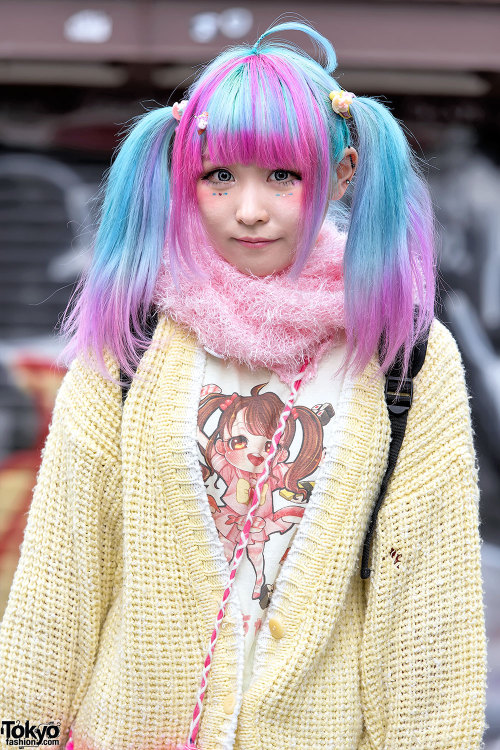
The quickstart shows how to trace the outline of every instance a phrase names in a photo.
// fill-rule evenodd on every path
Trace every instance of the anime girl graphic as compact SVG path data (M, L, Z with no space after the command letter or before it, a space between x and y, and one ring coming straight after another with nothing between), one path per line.
M198 414L198 442L205 462L200 461L204 482L214 473L224 481L227 487L221 497L224 505L220 506L210 494L209 501L213 518L223 544L226 557L230 564L248 512L250 494L263 470L266 456L271 446L271 441L285 403L273 392L259 393L266 383L253 386L250 396L223 395L219 386L212 384L203 386ZM296 406L288 419L271 468L269 478L262 490L259 506L254 517L246 552L255 572L256 578L252 599L258 599L265 584L263 548L272 534L286 532L301 520L314 484L302 481L315 472L323 457L323 426L328 423L334 414L332 404L322 404L314 407ZM289 463L290 447L295 437L297 420L301 423L303 438L297 456ZM202 429L212 414L219 409L221 413L217 426L209 437ZM273 505L273 494L277 490L291 505L275 511Z

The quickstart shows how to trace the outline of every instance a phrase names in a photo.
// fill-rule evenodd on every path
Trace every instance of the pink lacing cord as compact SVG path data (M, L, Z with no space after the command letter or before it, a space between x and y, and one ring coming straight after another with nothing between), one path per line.
M202 702L204 697L208 674L211 666L212 656L222 620L224 616L227 602L231 591L237 570L248 542L250 530L255 511L258 507L262 488L269 476L271 464L276 453L279 441L283 433L286 421L292 411L305 370L308 364L307 359L301 368L297 377L293 384L290 395L280 418L279 423L271 442L271 448L266 458L263 471L258 480L253 491L253 498L251 506L248 512L236 550L230 572L230 582L223 595L221 606L217 615L215 627L210 640L210 646L205 661L200 688L198 694L192 721L190 727L187 743L183 745L177 746L176 750L198 750L195 743L198 732Z
M212 660L212 656L218 636L221 623L225 614L226 605L232 589L235 576L248 542L250 530L255 511L258 507L262 488L269 476L271 464L276 453L278 444L284 430L285 424L293 408L303 376L304 372L310 361L306 359L294 383L289 397L284 409L281 414L278 425L271 442L271 448L266 458L264 468L252 492L253 500L248 512L236 550L230 572L230 582L224 592L220 608L216 618L216 623L210 639L210 645L205 660L202 678L191 723L187 742L183 745L177 746L176 750L199 750L195 743L198 732L202 705ZM66 746L66 750L74 750L71 730L69 740Z

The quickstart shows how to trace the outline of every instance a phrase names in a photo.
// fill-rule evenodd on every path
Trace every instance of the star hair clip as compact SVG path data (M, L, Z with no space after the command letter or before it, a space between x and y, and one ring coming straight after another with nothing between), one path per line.
M340 89L331 91L329 95L331 102L332 109L338 114L345 119L350 119L352 115L349 108L352 103L352 101L355 97L354 93Z

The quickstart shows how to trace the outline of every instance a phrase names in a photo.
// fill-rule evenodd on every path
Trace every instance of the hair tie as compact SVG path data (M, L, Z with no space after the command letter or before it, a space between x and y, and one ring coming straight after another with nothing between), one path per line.
M352 115L349 108L354 98L356 98L354 93L340 89L338 90L334 90L329 93L329 98L331 102L332 109L338 114L345 119L350 119Z
M294 419L297 420L299 418L298 413L295 407L293 407L291 411L291 413Z
M219 408L224 411L235 399L238 395L237 392L233 393L231 397L227 398L223 403L221 403Z

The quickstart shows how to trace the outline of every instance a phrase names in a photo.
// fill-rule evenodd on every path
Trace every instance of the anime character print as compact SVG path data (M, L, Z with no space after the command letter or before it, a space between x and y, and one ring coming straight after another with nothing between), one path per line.
M261 393L265 383L253 386L250 396L222 394L220 387L212 383L202 388L198 417L198 442L203 459L200 463L205 486L210 477L215 474L215 487L219 488L221 478L226 486L221 495L222 506L218 504L214 497L207 492L212 515L224 547L225 556L230 564L248 512L251 492L264 468L264 463L284 405L283 401L273 392ZM283 534L300 522L314 485L306 480L316 471L324 457L323 428L335 414L332 405L328 403L310 408L298 405L293 410L288 419L270 470L268 481L263 486L258 508L253 520L246 552L255 572L255 585L251 599L258 599L267 591L264 567L264 547L272 534ZM290 447L297 432L297 421L302 427L302 441L297 453L290 461ZM218 409L220 414L217 424L211 435L204 432L205 424ZM275 511L272 494L276 492L287 501L286 506Z

